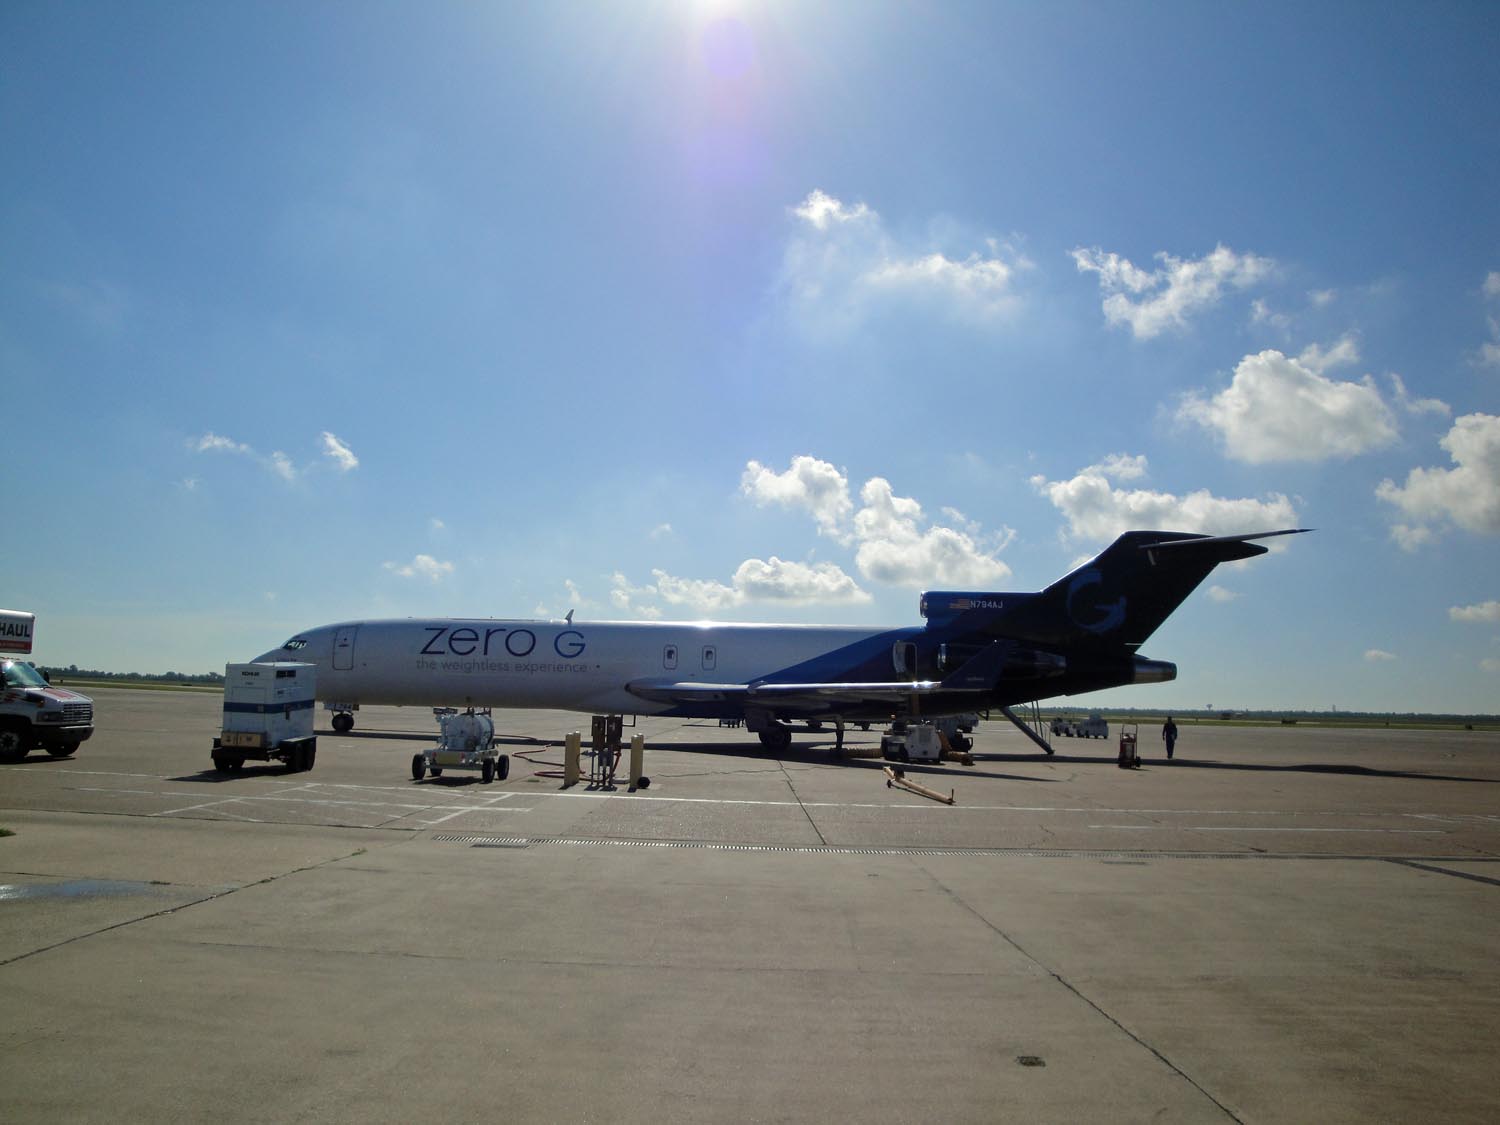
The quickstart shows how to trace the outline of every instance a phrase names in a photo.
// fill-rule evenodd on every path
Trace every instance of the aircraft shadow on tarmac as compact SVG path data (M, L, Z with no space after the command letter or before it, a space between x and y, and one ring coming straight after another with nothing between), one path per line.
M1257 763L1236 763L1178 757L1173 759L1142 757L1142 766L1157 766L1174 769L1205 769L1254 772L1307 773L1360 777L1453 782L1494 783L1500 779L1381 769L1366 766L1326 763L1303 763L1288 765ZM976 756L976 760L1017 762L1040 761L1055 763L1118 765L1117 755L1102 756L1056 755L1045 757L1029 755L987 754Z
M330 729L314 732L321 737L336 738L412 741L428 744L435 743L438 737L436 733L404 731L353 730L341 734ZM540 739L528 736L504 736L498 735L493 739L496 745L539 748L554 745L561 745L560 741L555 739Z
M237 771L220 771L213 767L206 768L200 772L169 777L164 780L173 782L188 783L209 783L214 784L232 782L240 779L263 778L286 778L296 775L279 762L271 762L263 764L247 764Z
M675 752L818 765L835 765L878 772L886 765L898 766L907 773L941 777L965 776L977 779L1049 783L1057 783L1060 779L997 773L973 774L966 767L953 763L895 763L876 757L841 757L833 754L835 743L830 740L826 742L800 742L783 751L770 750L758 743L674 743L653 746L648 740L646 749L652 753ZM1014 761L1025 761L1030 759L1018 757Z

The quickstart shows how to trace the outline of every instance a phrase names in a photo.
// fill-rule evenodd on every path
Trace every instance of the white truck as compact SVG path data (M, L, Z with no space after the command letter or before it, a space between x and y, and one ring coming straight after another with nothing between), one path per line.
M283 761L289 772L312 770L316 759L316 741L313 730L316 665L291 662L226 664L221 735L214 739L211 757L215 768L222 772L241 770L246 760Z
M1071 737L1108 738L1108 724L1099 712L1094 712L1086 719L1079 719L1068 717L1058 717L1053 720L1051 726L1051 734Z
M35 622L34 613L0 609L0 671L3 675L3 688L0 692L0 759L20 760L38 746L55 758L72 755L93 733L93 701L87 696L51 685L45 675L21 657L31 654Z

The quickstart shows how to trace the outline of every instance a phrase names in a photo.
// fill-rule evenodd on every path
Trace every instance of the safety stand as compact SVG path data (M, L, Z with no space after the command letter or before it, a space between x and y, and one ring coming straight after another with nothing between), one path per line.
M589 778L589 789L615 789L614 779L616 766L620 755L623 721L620 715L598 716L592 716L591 741L593 758Z
M565 739L564 788L569 788L579 783L581 775L580 763L582 739L581 731L573 731L568 734Z

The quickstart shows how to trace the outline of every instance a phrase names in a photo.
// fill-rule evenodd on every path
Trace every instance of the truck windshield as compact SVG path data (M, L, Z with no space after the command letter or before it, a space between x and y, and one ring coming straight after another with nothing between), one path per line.
M4 662L4 681L7 687L28 688L44 688L48 686L47 682L31 665L19 662Z

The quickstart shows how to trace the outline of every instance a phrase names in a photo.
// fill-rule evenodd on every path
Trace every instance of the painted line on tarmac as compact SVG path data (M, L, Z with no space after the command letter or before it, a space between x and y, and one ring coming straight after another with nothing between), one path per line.
M337 800L322 798L264 795L241 795L214 802L207 802L151 814L160 817L229 803L248 802L285 803L337 807L405 810L401 815L425 812L476 812L485 811L530 812L531 808L498 804L466 805L461 806L370 801ZM159 797L190 797L199 795L166 791L81 787L78 791Z
M1206 832L1262 832L1295 833L1321 832L1342 833L1421 834L1448 834L1445 830L1437 829L1348 828L1344 827L1284 827L1202 826L1168 825L1108 825L1090 824L1086 828L1101 830L1183 831Z
M1489 817L1460 814L1370 812L1331 810L1293 812L1269 810L1074 807L1060 806L958 805L959 809L974 812L1018 812L1022 813L1205 816L1286 817L1397 817L1413 819L1459 818L1470 821L1487 821ZM230 800L249 801L284 800L340 807L396 808L412 811L532 811L502 804L515 797L594 800L609 800L626 795L623 789L611 792L537 791L523 794L515 791L497 793L484 804L459 806L388 801L369 801L282 797L271 795L240 795ZM878 802L830 802L661 796L639 792L628 795L632 801L730 806L845 809L894 809L932 813L951 812L950 806L900 805ZM1163 827L1181 830L1214 831L1368 831L1442 834L1442 830L1370 829L1334 829L1309 827L1207 826L1188 828L1178 825L1131 825L1090 825L1086 827L1138 830ZM381 793L443 792L429 789L415 790L408 786L366 786L354 784L309 782L287 792L323 789ZM77 787L78 791L161 797L199 797L195 793L102 787Z

